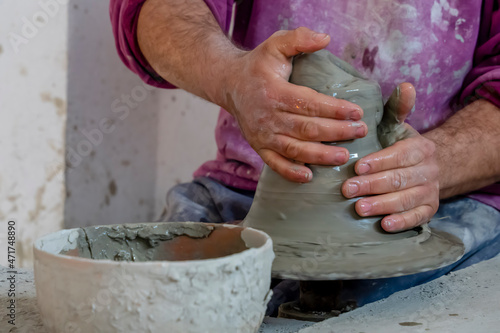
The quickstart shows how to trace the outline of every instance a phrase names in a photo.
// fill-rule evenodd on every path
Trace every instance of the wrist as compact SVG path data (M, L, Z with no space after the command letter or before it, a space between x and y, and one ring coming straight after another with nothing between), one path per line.
M242 58L249 52L238 48L227 39L226 43L231 45L221 45L215 42L212 48L214 51L204 68L204 90L206 95L206 99L215 104L220 106L232 114L234 107L233 101L237 88L241 82L244 63Z
M500 110L486 100L478 100L461 109L440 126L422 135L436 144L436 156L439 168L440 198L446 198L470 192L491 184L500 179L500 154L492 154L499 145L500 132L497 127L500 122Z
M439 180L439 184L440 198L442 199L447 191L448 183L448 175L443 167L443 163L446 163L447 156L450 150L445 147L448 145L447 138L445 131L444 132L442 128L438 127L421 135L435 144L436 149L434 154L436 158L436 162L438 166L439 170L438 178Z

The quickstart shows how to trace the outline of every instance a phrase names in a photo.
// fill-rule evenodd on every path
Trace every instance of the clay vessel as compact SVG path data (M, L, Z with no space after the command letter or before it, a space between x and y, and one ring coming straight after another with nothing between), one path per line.
M353 279L396 276L415 273L444 266L457 260L463 253L461 242L451 235L432 232L427 225L411 230L395 234L384 232L380 225L381 217L362 218L354 211L354 204L360 198L346 199L341 193L341 187L344 181L355 175L354 166L357 160L382 148L380 141L391 143L404 136L401 128L389 114L381 125L384 109L380 87L376 82L365 79L350 65L323 49L313 54L304 54L295 58L290 82L311 88L321 93L355 103L364 110L363 121L368 125L368 133L366 137L350 141L323 143L347 148L350 153L350 160L342 166L330 166L308 165L313 173L313 181L303 184L293 183L281 177L266 165L261 175L252 206L242 224L264 231L272 237L276 256L273 266L273 277L307 280Z
M180 332L256 332L260 327L270 295L271 264L274 257L271 239L261 231L230 225L216 225L186 222L142 224L107 226L62 230L38 239L34 245L35 264L34 269L38 304L47 332Z

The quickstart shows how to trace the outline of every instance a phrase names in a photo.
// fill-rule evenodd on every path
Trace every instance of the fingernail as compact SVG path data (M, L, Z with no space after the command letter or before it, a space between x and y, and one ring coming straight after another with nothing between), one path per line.
M345 163L348 159L348 155L344 150L343 152L339 152L336 154L336 158L339 164L340 163Z
M328 34L324 33L315 33L312 35L312 39L317 42L321 41L328 37Z
M359 111L357 110L353 111L351 111L349 115L349 119L352 120L356 120L354 121L361 119L361 115Z
M360 127L356 129L355 134L358 138L364 137L366 134L366 127L359 123L356 124L360 124Z
M396 221L393 219L388 218L383 221L385 231L396 231Z
M348 186L348 195L350 196L354 196L359 190L359 186L355 183L349 183Z
M369 212L370 211L372 206L369 202L363 201L359 206L361 213L365 214Z
M370 166L366 163L361 163L360 165L359 163L358 170L358 174L365 174L369 172L370 168Z

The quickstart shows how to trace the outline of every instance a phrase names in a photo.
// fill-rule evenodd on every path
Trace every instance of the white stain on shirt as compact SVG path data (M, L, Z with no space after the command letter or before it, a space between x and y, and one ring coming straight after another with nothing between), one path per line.
M462 68L458 70L453 72L454 76L455 79L459 79L461 80L465 77L466 73L470 70L471 66L471 61L467 61Z
M406 36L399 30L392 30L387 39L382 42L379 48L379 53L378 55L382 61L389 63L393 62L394 59L403 60L407 60L412 56L421 52L423 48L422 43L417 39L413 39Z
M430 95L433 91L432 85L430 82L427 87L427 95Z
M460 25L466 21L466 20L462 18L458 18L456 22L455 23L455 38L463 43L465 43L465 41L463 37L459 32L460 28Z
M446 31L450 24L449 20L444 18L444 11L448 14L447 16L457 17L459 13L458 9L452 8L447 0L436 0L433 5L431 9L431 24L434 24L440 28L441 30Z
M416 64L411 66L405 65L400 67L400 71L402 75L406 76L410 76L414 78L416 83L417 82L419 81L422 74L422 72L420 64Z

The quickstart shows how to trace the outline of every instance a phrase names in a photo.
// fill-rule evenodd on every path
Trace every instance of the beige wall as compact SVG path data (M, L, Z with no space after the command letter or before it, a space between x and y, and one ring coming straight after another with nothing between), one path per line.
M6 261L6 222L11 219L16 222L16 254L19 265L30 265L32 261L31 248L32 241L43 234L62 228L65 190L64 189L64 161L66 112L67 108L67 5L56 2L47 12L35 1L4 0L0 4L0 12L2 16L0 23L1 44L0 65L0 260L3 265Z

